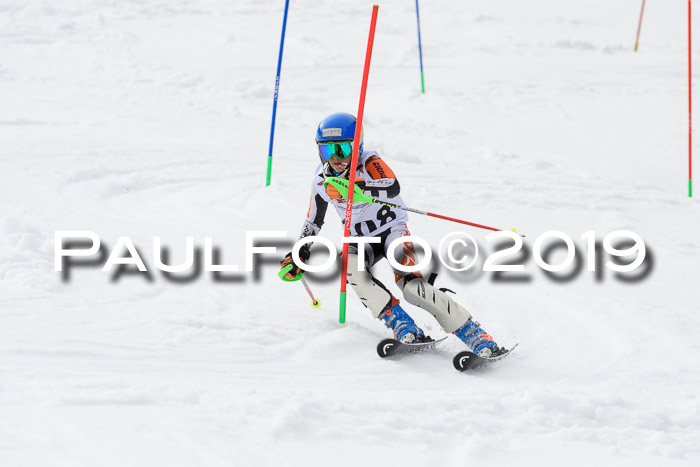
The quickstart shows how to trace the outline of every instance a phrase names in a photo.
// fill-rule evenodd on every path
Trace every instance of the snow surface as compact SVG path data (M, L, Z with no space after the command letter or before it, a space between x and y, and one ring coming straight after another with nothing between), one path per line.
M390 333L349 292L347 325L337 324L338 275L306 275L324 306L313 310L302 286L277 280L278 261L297 234L307 207L311 172L317 163L313 137L318 120L335 110L356 113L372 2L292 1L288 20L275 141L273 184L264 188L272 98L284 1L4 0L0 10L0 466L383 465L696 465L700 456L700 372L698 292L700 209L696 198L687 198L687 3L683 0L647 1L639 52L633 52L640 0L488 0L420 2L426 93L420 93L414 1L381 1L365 111L365 146L381 152L400 178L403 197L410 206L526 233L529 248L542 232L559 229L573 236L585 260L583 233L594 229L599 240L608 232L625 228L641 235L650 251L645 278L627 283L605 268L599 276L584 269L565 282L550 279L526 256L526 281L493 281L493 274L453 274L443 269L438 285L451 288L500 344L521 343L515 355L490 370L461 375L452 368L451 356L463 346L451 335L440 351L387 362L376 357L375 344ZM161 236L175 264L185 258L185 237L213 237L223 262L244 265L245 230L286 230L290 236L256 270L217 281L206 271L178 283L154 269L153 236ZM70 269L69 279L54 271L54 231L87 229L98 233L109 253L121 235L132 238L152 274L107 274L96 264ZM435 245L458 225L411 214L410 230ZM341 225L329 211L323 234L340 246ZM436 337L444 335L429 314L412 308L419 323ZM384 263L374 273L394 287ZM487 231L468 229L484 247Z

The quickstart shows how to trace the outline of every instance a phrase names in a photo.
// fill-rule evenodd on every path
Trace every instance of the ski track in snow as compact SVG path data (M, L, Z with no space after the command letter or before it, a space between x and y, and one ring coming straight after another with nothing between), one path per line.
M337 276L307 277L324 305L313 310L302 286L278 281L276 257L262 262L260 274L229 275L217 281L207 272L180 283L154 269L152 239L160 235L174 265L184 260L185 237L213 237L223 262L244 265L245 230L285 230L295 239L308 203L310 174L317 163L313 134L320 118L335 111L356 112L371 2L291 2L280 90L271 187L263 187L283 1L112 1L26 2L11 0L0 6L0 330L0 466L157 465L380 465L403 462L456 466L492 462L508 465L695 465L700 455L700 360L697 291L699 207L686 197L686 3L680 0L647 4L638 54L631 51L640 2L630 0L421 2L421 20L427 93L420 95L413 2L381 2L365 111L365 147L383 154L400 179L407 205L525 233L528 247L546 230L570 233L585 260L584 231L595 230L599 239L612 230L629 229L644 237L653 266L646 279L628 284L606 269L599 281L583 267L572 281L554 282L528 258L524 281L498 282L486 274L454 274L442 268L438 285L458 291L457 297L501 344L520 343L516 353L491 369L461 375L452 369L451 357L464 346L452 335L436 351L394 360L379 360L374 345L389 332L349 293L347 325L337 325ZM53 270L55 230L97 231L108 253L121 235L131 237L152 273L148 275L102 273L98 264L73 268L66 282ZM409 227L434 246L457 226L411 214ZM428 313L413 309L416 321L435 337L444 335ZM322 234L339 244L341 225L330 211ZM383 263L373 272L396 292L390 270ZM485 248L485 232L469 230Z

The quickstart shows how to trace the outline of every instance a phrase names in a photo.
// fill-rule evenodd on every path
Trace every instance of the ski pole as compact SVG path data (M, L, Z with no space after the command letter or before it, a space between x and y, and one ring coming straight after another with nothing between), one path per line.
M301 280L307 292L312 299L311 306L318 309L321 305L321 301L319 299L315 298L310 288L307 283L303 277L303 273L301 270L293 279L289 279L284 276L295 266L293 264L289 264L284 268L279 271L278 276L280 279L286 282L293 282Z
M637 34L635 44L634 51L637 52L639 39L642 23L644 8L645 4L645 0L643 0L640 15Z
M307 292L311 298L312 299L311 306L315 308L319 308L321 305L321 303L319 299L315 298L305 279L302 276L301 280ZM299 274L301 275L301 271Z
M462 224L493 231L502 231L505 229L500 229L459 219L399 205L385 201L379 200L364 194L361 188L356 185L354 191L354 196L355 201L379 204L419 214L442 219ZM336 177L329 177L324 182L324 186L329 183L335 187L344 198L347 196L348 188L348 181L344 179Z

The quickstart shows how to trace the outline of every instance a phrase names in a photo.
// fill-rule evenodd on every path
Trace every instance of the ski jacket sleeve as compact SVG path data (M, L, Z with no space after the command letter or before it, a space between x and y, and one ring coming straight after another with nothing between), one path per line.
M312 186L310 202L306 217L300 233L299 239L314 235L318 235L324 223L324 220L328 205L328 200L324 198L318 190L315 178Z
M394 173L386 163L376 154L369 157L365 163L365 171L369 177L365 182L364 192L374 197L385 198L393 198L399 195L400 191L400 185Z

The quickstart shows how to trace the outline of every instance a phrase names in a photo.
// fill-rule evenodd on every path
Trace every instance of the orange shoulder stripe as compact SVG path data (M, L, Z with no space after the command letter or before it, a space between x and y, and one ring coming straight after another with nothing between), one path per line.
M377 155L372 156L366 161L365 166L367 172L373 180L384 179L395 179L396 177L394 173L386 163Z

